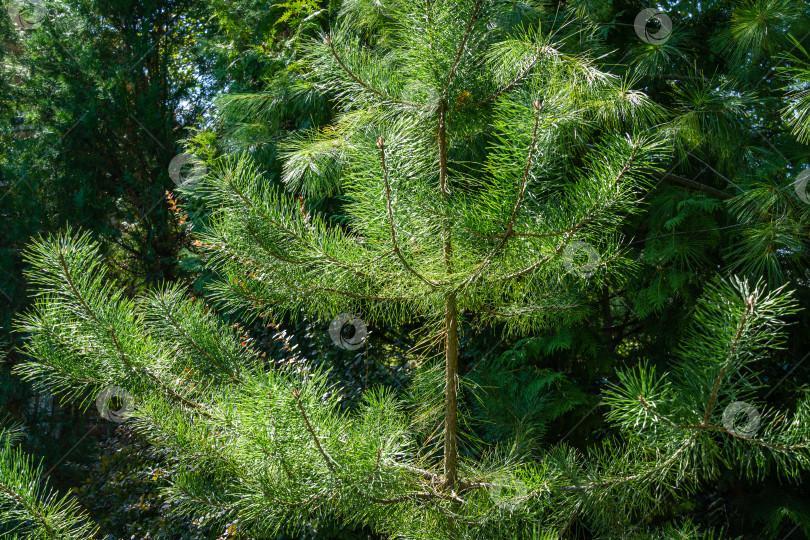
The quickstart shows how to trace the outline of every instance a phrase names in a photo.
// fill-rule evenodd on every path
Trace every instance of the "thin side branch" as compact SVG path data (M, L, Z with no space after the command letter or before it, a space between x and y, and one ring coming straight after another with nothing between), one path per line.
M448 89L454 76L462 55L466 47L467 42L472 31L472 28L481 4L481 0L477 0L473 8L471 16L468 22L464 36L458 50L453 64L441 94L443 98L445 97Z
M476 107L480 106L492 100L496 99L501 95L507 92L524 79L535 66L541 55L541 49L535 56L529 66L521 72L519 76L514 79L504 87L476 102L454 106L451 110L459 110Z
M741 335L744 329L748 316L753 310L754 295L747 299L745 312L744 312L737 329L732 345L725 362L715 381L710 397L709 401L706 407L702 424L707 424L709 420L711 412L715 404L720 385L730 364L731 360L737 349Z
M535 111L535 121L533 129L533 133L524 171L519 189L510 219L507 225L506 231L498 244L472 274L458 287L462 287L473 280L482 273L497 254L503 247L512 235L514 231L514 226L523 198L527 184L536 146L540 117L542 106L537 99L533 104Z
M327 34L324 41L329 48L335 60L348 76L352 78L355 82L368 91L381 97L387 101L391 102L416 108L421 108L422 105L415 103L396 99L372 87L362 80L349 69L339 56L329 35Z
M333 459L326 452L323 448L318 437L309 421L307 414L301 402L300 395L301 394L300 390L293 390L292 394L300 411L306 427L312 438L319 452L322 456L331 472L336 478L340 478L335 466L336 465Z
M437 284L428 279L413 269L404 257L398 244L394 224L394 220L389 179L386 165L384 141L382 136L378 139L377 144L380 150L381 164L386 192L387 210L389 221L391 239L393 244L393 250L396 254L408 272L409 272L435 290Z

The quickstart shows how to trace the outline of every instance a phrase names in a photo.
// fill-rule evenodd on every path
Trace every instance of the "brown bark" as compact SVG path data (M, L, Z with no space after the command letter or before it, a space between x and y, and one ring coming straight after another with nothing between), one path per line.
M458 436L457 409L458 357L458 313L455 292L446 294L444 327L445 337L445 352L446 374L445 403L444 460L443 465L446 487L453 490L457 482L457 440ZM439 181L442 198L446 201L449 197L447 151L447 114L448 108L445 100L439 106L438 117L439 171ZM445 268L448 276L453 273L451 232L449 222L446 217L443 226L443 245Z
M445 339L446 382L445 405L444 462L445 485L452 490L457 482L457 390L458 368L458 339L457 310L455 294L448 294L446 302L445 327L446 334Z

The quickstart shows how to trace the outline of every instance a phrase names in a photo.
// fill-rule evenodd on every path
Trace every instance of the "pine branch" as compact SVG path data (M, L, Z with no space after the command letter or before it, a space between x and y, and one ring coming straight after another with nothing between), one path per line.
M172 326L175 330L177 335L190 345L206 359L214 365L221 371L229 376L233 382L238 384L241 380L240 376L217 360L198 344L196 340L180 325L169 306L166 303L163 297L158 296L156 299L161 308L163 308L163 313Z
M659 172L652 172L656 177L662 180L669 180L704 192L715 196L723 200L728 200L733 197L724 192L689 179L685 178L669 173L664 174Z

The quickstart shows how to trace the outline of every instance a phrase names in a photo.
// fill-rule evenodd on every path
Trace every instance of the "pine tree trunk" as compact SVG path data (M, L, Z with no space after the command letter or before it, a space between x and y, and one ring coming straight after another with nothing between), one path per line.
M458 345L457 307L455 294L449 294L446 301L445 326L446 335L445 339L446 343L445 352L446 365L445 418L444 449L444 470L446 487L453 489L457 479L457 411Z
M445 404L444 461L445 488L454 489L457 479L457 394L458 372L458 315L455 292L447 293L445 304L445 319L444 323L446 375ZM439 178L439 186L443 200L448 201L450 194L448 184L447 135L447 104L443 100L438 110ZM449 276L453 271L451 234L449 221L445 218L443 225L443 251L446 271Z

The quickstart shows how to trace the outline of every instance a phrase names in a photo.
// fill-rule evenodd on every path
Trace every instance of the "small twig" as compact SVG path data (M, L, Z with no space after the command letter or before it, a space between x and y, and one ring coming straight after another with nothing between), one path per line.
M669 426L676 429L683 430L706 431L717 431L736 438L744 440L753 444L767 448L771 450L784 451L790 451L810 447L810 440L796 445L786 446L769 443L763 440L746 437L724 427L705 423L679 425L669 420L652 409L642 396L638 396L639 400L647 411Z
M238 383L242 380L237 376L235 372L231 370L214 358L197 343L185 330L179 323L174 316L170 308L166 305L163 297L158 294L157 299L159 303L164 310L164 313L170 323L180 335L185 338L192 346L196 350L215 365L219 369L228 375L234 383Z

